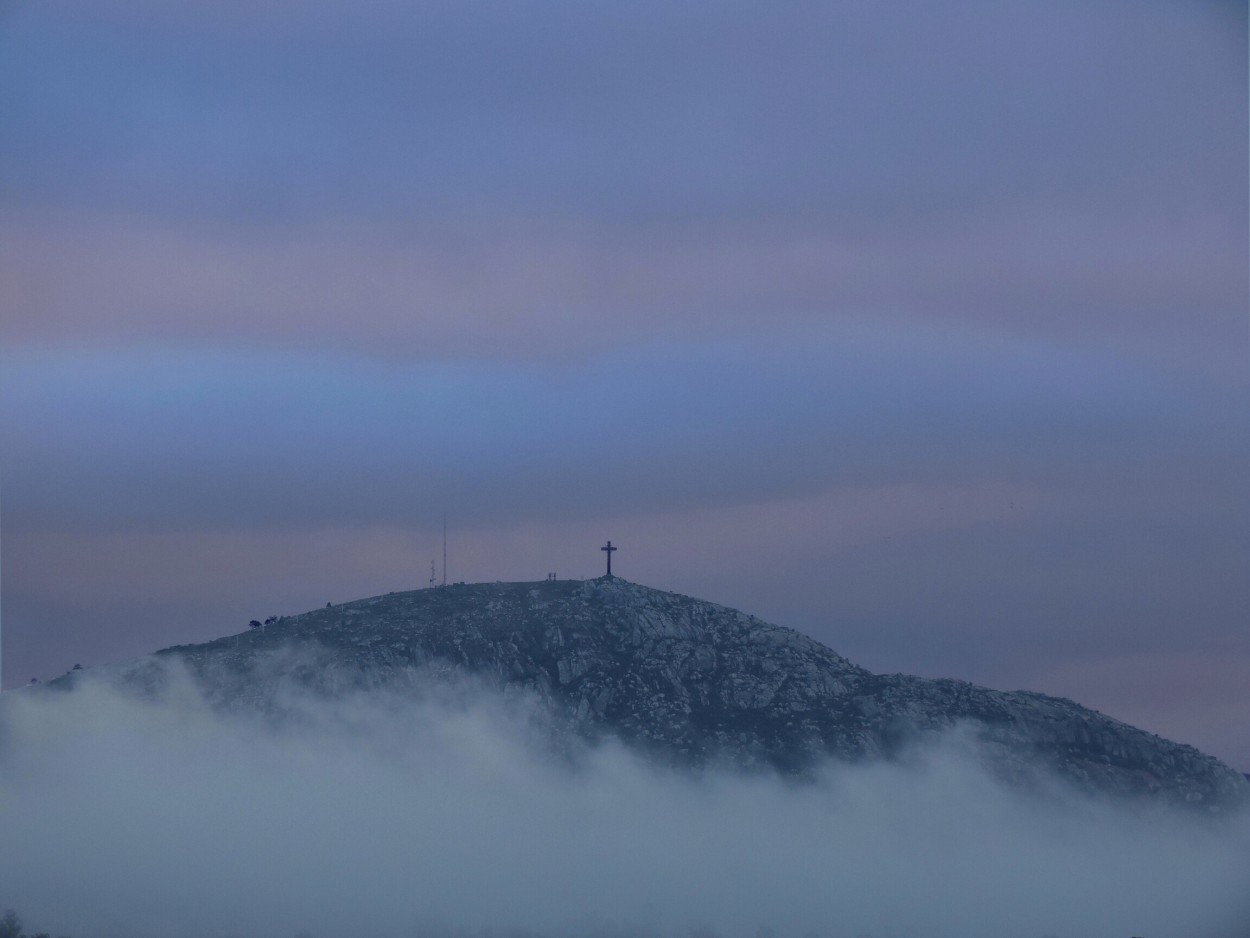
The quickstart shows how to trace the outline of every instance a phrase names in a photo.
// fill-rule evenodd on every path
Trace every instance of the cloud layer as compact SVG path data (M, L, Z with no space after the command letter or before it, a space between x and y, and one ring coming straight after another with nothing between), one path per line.
M997 787L976 766L975 755L957 737L900 765L829 766L819 783L797 786L768 776L706 775L697 778L653 769L612 744L569 763L543 754L541 717L522 700L505 701L467 686L429 687L423 699L359 698L333 703L291 699L301 719L283 726L209 711L194 691L175 677L163 704L122 696L98 682L70 693L9 695L0 721L1 902L17 906L32 924L81 936L350 934L382 936L513 928L549 934L675 935L706 927L723 936L860 934L976 938L1013 933L1085 938L1123 933L1175 938L1232 938L1250 913L1243 887L1250 866L1250 830L1242 817L1212 825L1192 817L1136 814L1081 800L1036 801Z

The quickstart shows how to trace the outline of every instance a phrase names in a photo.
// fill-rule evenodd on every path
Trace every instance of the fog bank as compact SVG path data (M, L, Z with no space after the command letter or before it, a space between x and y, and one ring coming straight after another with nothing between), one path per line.
M1004 789L981 772L969 744L958 736L899 765L828 766L813 785L717 771L696 777L653 767L616 744L561 759L544 744L543 716L531 702L461 685L439 687L416 701L383 694L333 701L292 700L300 720L278 722L210 709L186 680L175 674L163 702L144 701L92 681L69 693L21 691L4 695L0 721L0 904L17 908L32 926L78 938L213 936L389 936L523 930L547 935L690 934L708 928L723 936L826 936L1090 938L1236 938L1250 921L1250 824L1245 816L1213 822L1170 813L1142 813L1072 797L1044 801Z

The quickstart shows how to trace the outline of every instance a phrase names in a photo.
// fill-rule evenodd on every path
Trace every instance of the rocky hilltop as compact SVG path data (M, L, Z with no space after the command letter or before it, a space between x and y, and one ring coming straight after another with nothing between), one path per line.
M723 763L803 774L828 756L851 760L897 756L917 741L965 725L996 773L1025 784L1057 776L1086 791L1185 804L1211 812L1250 801L1250 783L1240 774L1194 748L1168 741L1065 700L1029 692L1000 692L961 681L869 673L802 633L711 603L605 576L597 580L456 585L381 596L315 610L209 643L168 648L151 658L181 660L216 703L236 707L272 708L279 688L293 684L327 696L373 688L405 688L439 670L466 673L505 689L526 689L548 704L558 725L584 738L612 735L669 761L697 765ZM284 667L259 667L259 663L286 660Z

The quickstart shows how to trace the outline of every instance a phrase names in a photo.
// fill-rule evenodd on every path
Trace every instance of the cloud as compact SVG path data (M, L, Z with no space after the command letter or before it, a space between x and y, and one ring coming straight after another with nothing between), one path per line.
M1236 391L1171 384L1116 356L982 339L968 333L833 327L752 342L731 340L622 349L599 360L560 367L383 363L327 353L270 358L255 351L185 351L165 346L109 353L53 352L14 358L5 369L4 431L15 444L9 479L24 493L8 510L59 527L89 527L121 518L144 524L390 523L429 515L431 499L473 519L566 516L590 509L740 503L825 490L834 484L949 483L1022 476L1068 485L1093 465L1145 460L1144 480L1176 482L1202 472L1206 486L1219 485L1232 472L1208 457L1242 459L1244 443L1223 433L1241 402ZM1161 433L1183 450L1158 453Z
M589 358L627 342L765 334L787 324L878 318L1061 341L1106 342L1137 355L1242 375L1237 355L1246 287L1245 46L1234 9L1216 4L954 4L901 11L863 3L759 11L749 5L645 4L626 13L582 4L381 4L369 10L323 2L164 8L147 2L19 6L0 38L0 106L13 140L0 154L0 281L5 283L4 339L17 344L217 343L342 350L414 360Z
M548 934L683 933L692 926L708 926L728 938L770 926L778 936L884 934L988 938L1012 931L1078 938L1143 932L1163 938L1232 938L1249 912L1243 887L1250 860L1250 830L1241 817L1213 826L1185 816L1135 814L1103 803L1031 800L991 783L957 739L900 765L831 766L818 783L797 786L764 776L711 773L696 778L650 767L614 744L581 755L573 764L544 754L542 718L523 699L506 701L470 686L428 686L418 699L349 698L333 702L290 699L301 719L277 724L211 710L173 674L162 704L120 695L95 681L71 693L7 693L0 725L1 814L0 901L20 908L32 924L81 935L317 934L400 935L414 928L524 928Z
M16 215L0 225L1 272L13 311L2 328L12 345L97 346L177 342L355 354L410 361L586 361L620 346L762 337L833 326L861 328L866 321L916 331L941 326L1014 340L1099 344L1150 360L1229 368L1228 337L1237 330L1247 285L1243 226L1209 213L1162 221L1149 215L1100 216L1023 204L989 215L975 213L864 234L852 226L752 225L701 222L639 229L518 218L468 224L287 226L256 228L188 226L122 216L40 218Z
M988 199L1073 197L1135 205L1144 191L1164 204L1200 198L1216 207L1231 189L1244 192L1244 36L1235 13L1218 4L951 4L895 10L860 2L828 7L797 4L766 13L748 4L644 3L623 11L572 3L379 5L368 11L341 2L240 4L210 11L142 2L19 7L7 25L0 86L15 145L5 149L5 193L17 198L259 218L361 213L416 216L450 206L512 205L586 217L712 216L779 212L907 216Z

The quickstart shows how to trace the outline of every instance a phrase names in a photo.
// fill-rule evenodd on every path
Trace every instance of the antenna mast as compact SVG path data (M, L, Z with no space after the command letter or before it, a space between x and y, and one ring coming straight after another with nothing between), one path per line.
M2 611L0 611L0 690L4 689L3 688L2 656ZM2 596L2 590L0 590L0 596ZM0 535L0 539L2 539L2 535Z
M447 515L444 511L443 520L443 556L442 583L443 587L447 585Z

